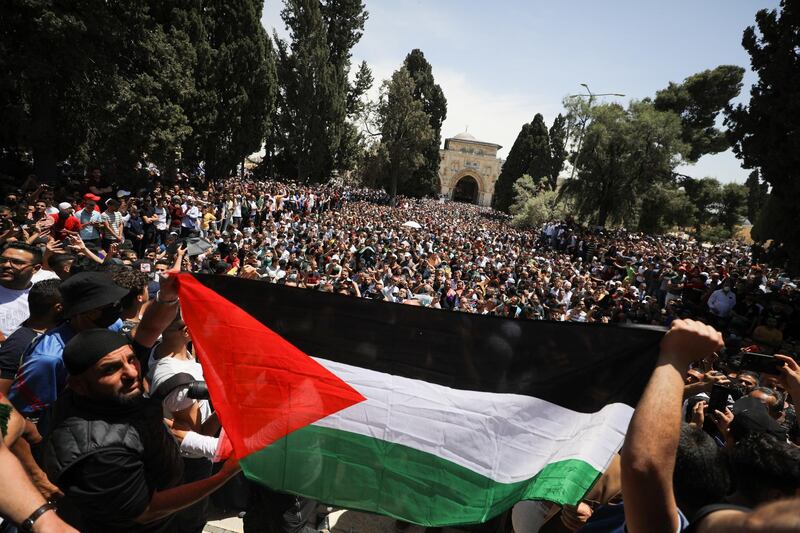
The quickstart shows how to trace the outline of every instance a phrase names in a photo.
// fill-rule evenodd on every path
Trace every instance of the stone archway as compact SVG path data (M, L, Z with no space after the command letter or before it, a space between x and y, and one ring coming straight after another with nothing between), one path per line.
M479 199L480 186L476 178L472 175L466 174L457 181L453 189L452 198L454 201L477 204Z

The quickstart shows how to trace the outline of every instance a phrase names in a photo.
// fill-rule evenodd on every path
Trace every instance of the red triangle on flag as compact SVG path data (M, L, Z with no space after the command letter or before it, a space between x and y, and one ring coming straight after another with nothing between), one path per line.
M181 314L191 334L193 344L200 360L214 407L233 445L235 456L241 458L270 444L294 431L366 399L359 392L246 312L214 291L206 287L190 274L179 274L178 279Z

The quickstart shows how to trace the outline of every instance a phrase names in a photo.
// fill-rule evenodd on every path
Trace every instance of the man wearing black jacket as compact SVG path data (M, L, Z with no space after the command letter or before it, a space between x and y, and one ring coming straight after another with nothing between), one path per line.
M218 473L206 479L181 485L183 466L177 445L163 422L160 403L144 398L139 359L126 335L99 328L80 332L67 343L63 353L64 363L69 373L69 391L60 398L54 408L52 432L47 438L44 450L45 469L49 477L66 494L58 512L72 525L85 532L165 532L173 530L173 515L210 494L239 472L238 460L229 460Z

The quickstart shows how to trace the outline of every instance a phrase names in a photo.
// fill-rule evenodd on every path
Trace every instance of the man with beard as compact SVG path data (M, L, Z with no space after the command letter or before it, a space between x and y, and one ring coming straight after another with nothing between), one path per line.
M100 327L79 332L68 342L63 354L64 365L69 373L69 388L53 407L53 429L44 446L45 471L65 494L58 511L66 521L85 532L155 532L172 531L174 514L211 494L239 472L238 460L228 460L219 472L205 479L180 485L183 467L178 447L163 422L161 406L158 401L144 398L140 360L127 336Z
M10 242L5 245L0 253L0 341L4 341L29 317L28 300L28 295L32 287L34 275L41 269L42 254L39 249L26 243Z
M64 388L67 380L67 371L62 356L65 344L77 334L88 329L105 328L117 330L121 328L121 300L129 294L128 290L116 285L108 274L101 272L83 272L70 277L59 286L63 299L62 323L41 336L26 350L9 396L16 409L29 419L39 419L55 401ZM144 314L130 342L143 365L147 364L150 350L160 334L174 319L177 307L177 288L173 277L168 276L161 279L160 290L155 299ZM39 425L40 433L45 429L40 421Z
M73 206L68 202L61 202L58 206L58 212L49 216L54 221L50 229L55 238L62 241L67 238L70 234L76 234L81 228L81 224L78 218L73 215Z

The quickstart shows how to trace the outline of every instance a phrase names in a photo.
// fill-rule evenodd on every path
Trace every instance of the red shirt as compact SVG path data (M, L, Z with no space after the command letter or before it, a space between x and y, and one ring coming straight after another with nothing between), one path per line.
M51 227L51 231L57 240L64 240L68 235L65 231L76 232L80 230L81 226L80 222L75 216L71 215L65 219L61 219L58 213L49 215L54 221L54 223Z

